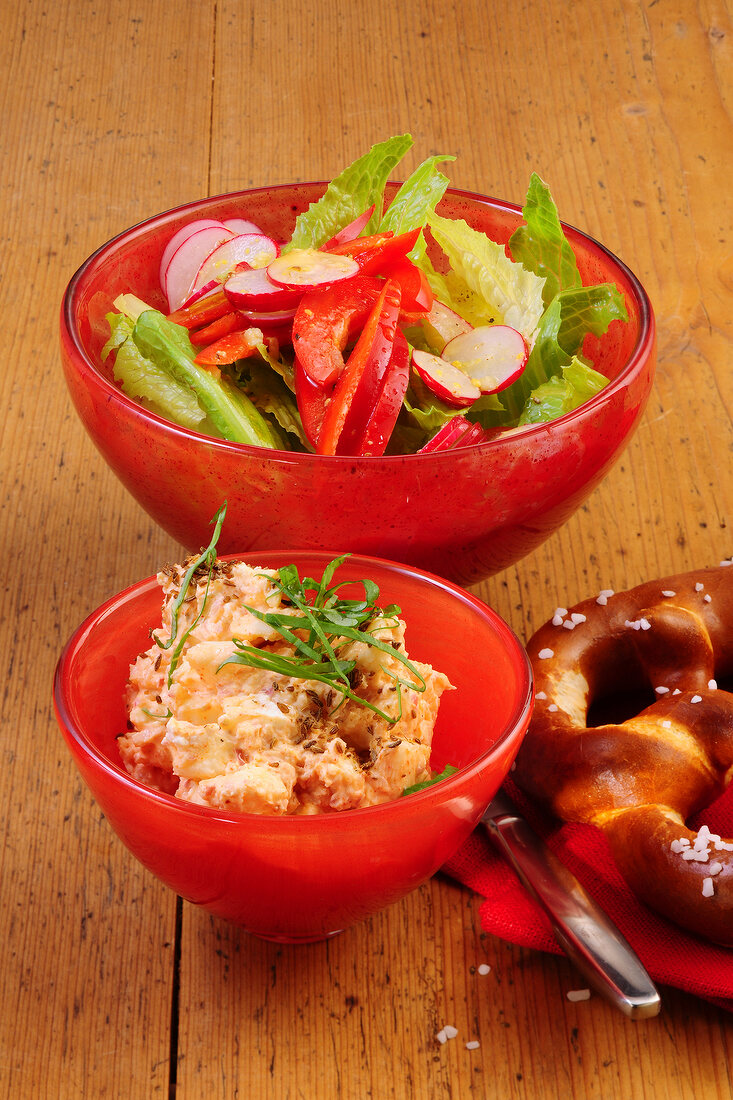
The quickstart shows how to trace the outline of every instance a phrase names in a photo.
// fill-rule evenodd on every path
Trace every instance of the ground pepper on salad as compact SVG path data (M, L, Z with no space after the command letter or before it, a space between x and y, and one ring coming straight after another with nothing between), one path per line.
M532 174L520 224L504 247L459 219L442 218L435 210L450 182L438 166L455 158L438 154L425 159L401 186L385 210L384 190L388 179L413 142L407 133L377 144L330 183L322 197L297 217L291 239L277 242L243 219L193 221L174 234L161 259L160 279L170 313L151 309L130 290L115 299L104 357L114 354L114 378L128 396L183 427L243 444L329 455L377 456L441 450L483 441L509 429L552 420L584 403L608 383L581 352L586 335L602 336L613 322L628 320L622 293L612 282L585 287L547 185ZM427 253L430 238L444 261L439 271Z

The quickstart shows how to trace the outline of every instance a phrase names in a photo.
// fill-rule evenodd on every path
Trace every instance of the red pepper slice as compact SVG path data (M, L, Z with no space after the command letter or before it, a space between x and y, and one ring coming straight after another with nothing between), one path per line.
M359 236L370 220L375 210L375 204L372 204L369 208L350 223L345 226L327 242L322 246L323 250L330 251L336 247L354 240Z
M362 275L376 275L388 272L390 265L405 257L415 245L421 229L418 227L405 233L395 236L389 231L367 237L362 237L329 250L334 253L350 256L358 262Z
M313 449L316 449L329 401L331 389L325 389L313 383L303 369L300 361L296 358L294 366L295 396L304 432Z
M400 330L397 330L392 355L378 400L359 445L359 454L366 456L378 456L384 454L401 409L409 382L410 372L410 349L406 339Z
M401 320L416 320L428 314L432 306L434 298L433 293L425 273L408 259L404 258L393 263L389 268L387 274L389 278L394 279L400 284L402 296L401 301Z
M389 281L384 284L378 299L364 326L362 331L330 398L317 444L319 454L360 454L365 433L377 407L393 352L400 307L400 292L398 284Z
M168 320L190 329L205 325L231 311L231 304L227 298L222 287L198 299L189 306L183 306L169 315Z
M232 333L240 332L252 324L238 312L232 311L200 329L190 332L190 338L193 345L205 347Z
M315 385L328 389L334 385L344 368L343 350L354 333L363 327L384 285L380 280L358 276L308 292L303 297L296 311L292 329L292 340L297 359L306 375Z
M238 359L246 358L258 354L257 345L262 334L261 330L251 327L245 330L228 335L205 348L195 356L194 363L205 366L219 366L232 363Z

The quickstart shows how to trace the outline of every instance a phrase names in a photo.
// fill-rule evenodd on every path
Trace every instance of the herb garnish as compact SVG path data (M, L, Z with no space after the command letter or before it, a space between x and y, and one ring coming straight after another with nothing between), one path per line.
M346 554L332 560L326 567L320 582L308 577L301 579L295 564L282 567L271 579L284 602L296 610L265 613L250 606L246 607L256 618L274 628L296 651L292 654L275 654L233 639L237 652L220 665L239 664L267 670L290 677L327 683L342 696L335 710L348 698L368 708L392 725L402 717L401 687L408 687L420 692L425 690L426 682L414 664L390 642L379 639L374 632L395 622L401 610L395 603L381 609L377 604L379 589L375 582L367 579L359 582L364 592L363 599L341 599L338 593L347 582L331 584L336 570L350 556ZM349 640L363 642L394 657L409 670L414 680L408 681L387 670L396 683L398 710L396 715L391 715L353 692L350 677L356 667L356 662L339 657L339 650L343 642Z
M442 772L428 779L410 786L404 789L402 796L410 795L422 790L454 775L459 770L455 766L448 764Z
M139 708L150 718L154 720L166 720L173 716L172 712L170 708L166 708L166 712L162 714L156 714L144 707Z
M199 612L182 636L173 653L168 672L168 687L171 686L173 674L178 663L186 640L204 612L216 558L216 546L226 514L227 502L225 501L210 522L215 525L210 543L190 565L184 577L178 594L171 607L171 633L169 639L164 643L154 632L151 636L160 649L167 650L174 644L178 630L178 615L181 607L187 596L188 590L195 573L202 567L208 567L206 588Z
M342 698L332 713L348 698L368 708L392 725L402 717L402 686L421 692L426 690L426 682L416 666L392 642L379 639L375 631L395 624L401 609L396 603L380 608L377 604L379 586L369 578L358 582L363 589L363 599L343 599L337 594L348 582L332 583L336 570L350 555L344 554L327 563L320 581L307 577L301 579L295 564L282 567L273 575L264 573L279 592L282 602L296 610L265 613L249 605L243 605L256 618L274 628L296 651L292 654L277 654L249 645L237 638L233 639L237 652L218 666L217 671L229 664L238 664L267 670L286 676L329 684ZM363 642L395 658L412 674L413 680L406 680L385 669L395 682L398 706L397 715L391 715L352 691L352 678L357 662L339 657L338 649L347 640ZM153 632L152 638L163 651L169 649L177 641L179 612L195 574L202 568L207 568L206 587L198 614L177 642L168 671L169 688L187 638L204 613L216 559L216 546L228 507L225 501L211 521L216 526L210 543L188 567L171 610L171 633L165 642Z

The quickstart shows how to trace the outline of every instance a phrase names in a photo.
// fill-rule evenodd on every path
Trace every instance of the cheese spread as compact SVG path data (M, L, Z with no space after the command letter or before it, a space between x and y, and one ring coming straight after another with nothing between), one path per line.
M294 611L273 570L254 569L243 562L216 561L211 569L198 568L184 585L190 562L168 567L157 576L164 593L162 627L151 635L158 640L132 664L127 689L128 731L117 740L124 765L135 779L186 801L230 811L267 814L309 814L365 807L398 798L406 788L429 779L431 742L441 694L452 686L445 675L418 661L405 666L404 621L386 611L370 622L362 640L338 638L338 659L349 662L348 684L353 697L347 697L331 683L233 662L243 645L254 647L265 657L293 655L294 647L275 626L256 615ZM370 636L387 643L386 650L369 643Z

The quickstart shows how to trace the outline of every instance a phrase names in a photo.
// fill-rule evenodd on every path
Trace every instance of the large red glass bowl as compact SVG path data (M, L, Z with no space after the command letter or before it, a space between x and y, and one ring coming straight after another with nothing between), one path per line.
M240 192L205 199L158 215L120 234L93 254L74 275L66 291L61 312L61 355L69 391L81 420L105 460L148 514L182 545L195 550L208 541L210 518L225 498L229 501L227 526L221 541L221 552L245 552L292 545L310 548L336 547L414 564L467 585L499 571L534 549L569 518L611 467L638 423L652 385L655 362L655 327L651 306L642 285L621 261L587 235L566 226L585 282L613 281L624 294L630 321L614 322L603 339L589 338L584 349L611 384L581 408L548 425L531 427L480 445L435 454L362 458L320 456L261 449L214 439L171 424L128 399L113 382L110 363L102 363L100 353L109 333L104 319L118 293L132 291L152 305L165 308L158 280L159 263L166 243L179 227L195 218L244 216L278 239L288 238L296 215L322 194L324 184L309 183ZM522 217L518 207L473 194L449 190L438 208L445 217L460 217L498 241L506 242Z
M114 831L142 864L182 897L261 936L292 942L325 938L399 899L432 875L460 846L507 774L528 726L532 699L531 671L525 652L510 628L478 598L439 578L377 559L353 557L338 571L343 580L375 579L380 588L380 605L398 602L407 625L406 641L411 656L447 673L455 689L442 696L431 763L440 772L448 763L460 768L454 776L425 790L379 806L330 814L284 817L228 813L187 803L147 787L129 777L121 764L115 737L127 728L123 695L131 661L149 646L149 630L160 623L162 593L154 578L146 579L109 600L78 628L64 648L55 672L54 699L59 725L81 774ZM296 553L259 553L248 556L249 563L272 568L295 561L303 575L319 577L332 554L307 551Z

